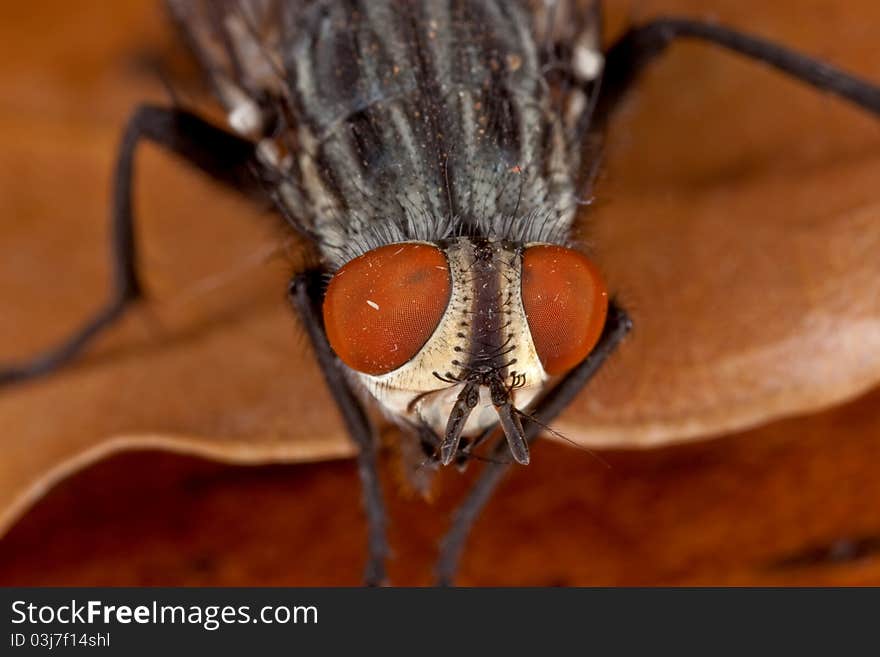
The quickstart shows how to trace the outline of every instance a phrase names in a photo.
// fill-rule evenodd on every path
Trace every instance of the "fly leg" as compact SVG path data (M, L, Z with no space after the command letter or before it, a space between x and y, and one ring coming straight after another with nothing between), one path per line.
M297 275L291 283L289 290L290 299L301 318L313 347L326 383L337 405L350 436L358 448L358 469L368 526L368 560L365 572L365 583L369 586L376 586L385 583L385 562L388 552L386 533L386 512L377 470L377 445L376 432L362 405L350 387L325 335L321 310L323 295L324 272L316 269Z
M696 39L716 45L772 67L819 90L829 92L849 101L872 114L880 116L880 86L858 78L838 68L785 47L718 25L691 19L660 18L641 26L631 28L607 50L601 90L592 130L602 129L621 99L647 65L664 52L671 43L679 39Z
M111 294L104 305L61 342L28 360L14 364L0 366L0 386L44 375L67 363L86 347L101 331L112 324L135 301L144 295L137 269L137 245L132 204L132 189L135 170L134 158L137 146L143 139L152 142L181 157L220 182L250 195L259 196L262 188L255 167L254 144L212 125L195 115L183 110L143 105L134 112L125 129L115 169L111 213L111 255L113 266Z
M632 323L625 311L612 301L603 332L594 350L554 388L541 399L531 414L538 422L528 422L524 428L525 439L530 442L536 438L542 428L552 422L572 401L616 348L631 329ZM506 441L500 440L494 449L493 458L484 468L470 492L453 516L450 528L442 540L435 572L438 585L452 585L467 538L474 523L511 465L503 460L509 452Z

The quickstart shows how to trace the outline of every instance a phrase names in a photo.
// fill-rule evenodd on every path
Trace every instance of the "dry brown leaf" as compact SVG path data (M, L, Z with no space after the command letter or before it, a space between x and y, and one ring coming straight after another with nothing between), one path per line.
M839 402L880 380L880 197L880 129L876 120L746 62L704 46L682 45L652 70L613 127L606 175L588 232L608 279L636 320L636 332L558 425L568 436L589 445L644 446L700 437ZM326 391L283 296L289 267L277 259L198 295L199 283L238 269L279 239L274 221L152 149L144 149L138 182L145 269L153 300L112 330L76 366L48 379L0 393L0 423L7 446L0 467L0 530L60 477L112 451L150 445L237 462L299 461L338 457L352 453ZM0 336L0 362L35 352L65 334L100 303L106 289L106 195L117 136L128 112L139 100L163 98L157 83L134 72L133 59L140 49L168 38L153 0L71 4L46 0L38 13L23 4L0 27L0 85L4 94L0 119L0 297L5 301ZM797 2L798 21L791 21L791 3L713 2L712 16L826 58L866 77L880 81L880 52L875 41L880 5ZM705 2L640 2L638 17L679 10L706 17ZM613 24L620 26L626 14L616 2Z
M603 451L600 458L549 441L536 445L531 466L514 469L479 521L464 557L459 581L463 585L753 585L880 585L880 442L877 437L880 388L854 401L821 413L787 419L727 437L648 450ZM180 455L155 452L118 454L68 478L41 500L0 542L0 586L306 586L349 585L360 581L366 535L355 464L349 461L251 467L222 465ZM467 473L443 472L432 503L397 494L389 485L390 582L401 586L430 584L435 550L450 515L480 470L472 467Z

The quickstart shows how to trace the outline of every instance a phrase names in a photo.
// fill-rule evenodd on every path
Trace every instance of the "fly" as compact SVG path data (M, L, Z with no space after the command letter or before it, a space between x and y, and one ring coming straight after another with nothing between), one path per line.
M368 584L385 581L385 508L376 471L377 436L363 403L375 404L413 446L426 469L466 462L477 444L494 442L483 474L455 517L441 549L438 581L451 583L469 530L511 461L528 464L530 443L573 399L630 331L632 321L611 295L601 273L574 237L573 227L592 193L604 126L645 66L679 38L699 39L739 53L880 115L880 87L788 49L714 24L686 19L661 19L631 28L607 49L602 46L600 4L578 0L349 0L166 0L227 113L225 130L180 107L141 106L133 115L124 134L117 167L113 203L114 294L103 310L58 346L33 359L0 372L0 382L9 383L44 374L68 361L141 295L131 196L134 151L142 139L160 144L219 181L255 198L270 199L291 228L307 238L321 265L294 276L289 291L330 390L359 453L358 462L369 527Z

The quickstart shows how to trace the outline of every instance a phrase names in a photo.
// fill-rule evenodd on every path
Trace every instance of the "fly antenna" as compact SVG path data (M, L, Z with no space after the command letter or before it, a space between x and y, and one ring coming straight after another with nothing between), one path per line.
M499 377L495 377L489 383L491 398L499 418L499 422L506 438L512 455L515 461L526 466L530 460L528 442L525 436L517 409L511 403L510 394Z
M557 438L584 452L588 453L607 469L612 470L612 465L598 453L594 450L571 439L539 420L535 416L516 409L516 413L522 418L527 420L533 423Z
M472 411L476 406L479 400L479 387L477 383L471 381L464 386L457 398L448 420L445 434L440 446L440 460L443 465L449 465L455 458L463 429Z

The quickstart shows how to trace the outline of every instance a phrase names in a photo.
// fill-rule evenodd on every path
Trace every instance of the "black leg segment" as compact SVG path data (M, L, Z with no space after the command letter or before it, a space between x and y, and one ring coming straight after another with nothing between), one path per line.
M622 98L648 64L665 51L672 42L679 39L696 39L717 45L768 65L819 90L834 94L875 115L880 115L880 86L858 78L831 65L777 44L718 25L691 19L661 18L627 31L606 53L606 64L602 80L602 90L598 102L593 129L601 129Z
M375 430L362 405L350 387L327 340L324 330L321 307L323 296L324 273L320 271L309 271L298 275L291 283L289 295L292 303L302 319L326 383L337 405L350 436L358 448L358 469L368 526L368 560L365 572L365 583L369 586L376 586L385 583L385 562L388 552L386 533L386 514L377 467L377 443Z
M144 105L138 108L128 122L121 144L115 170L111 216L111 254L113 265L112 291L109 298L101 308L63 341L29 360L16 364L0 366L0 386L36 377L50 372L72 359L98 334L117 319L131 303L139 298L143 292L137 269L137 250L132 203L132 189L135 172L134 158L137 145L144 140L152 142L181 157L218 181L252 196L259 197L262 189L257 169L253 144L212 125L188 111Z
M624 310L612 302L602 335L594 350L554 388L541 399L531 415L538 422L528 422L527 416L524 432L529 443L535 439L543 427L552 422L574 399L616 348L631 329L632 323ZM487 463L469 494L453 516L450 528L442 541L435 571L438 585L448 586L453 583L465 544L474 523L510 467L504 460L508 453L507 443L500 439L493 453L494 460Z

